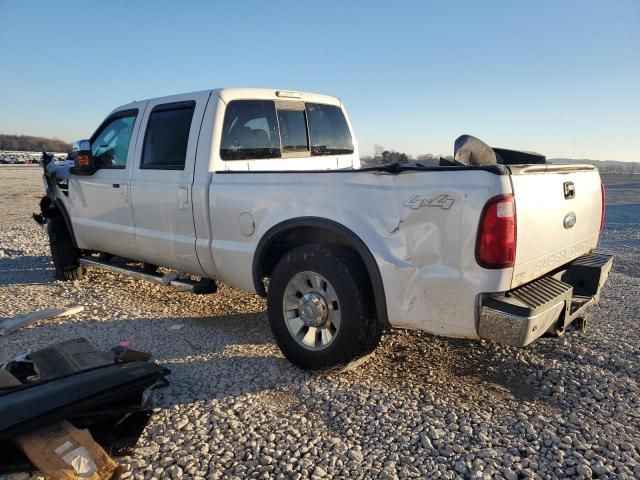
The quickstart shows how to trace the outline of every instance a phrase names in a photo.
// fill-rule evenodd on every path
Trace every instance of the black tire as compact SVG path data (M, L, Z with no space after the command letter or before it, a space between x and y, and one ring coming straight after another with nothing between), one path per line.
M378 344L382 334L383 326L376 318L371 287L367 272L359 258L353 251L342 247L319 244L312 244L293 249L286 254L275 267L270 277L267 296L269 323L276 342L286 358L298 367L305 369L319 369L346 364L373 351ZM311 350L301 345L294 337L285 323L283 301L287 285L294 276L305 271L315 272L325 277L332 286L339 300L341 315L340 327L332 342L320 350Z
M78 260L80 255L78 249L74 245L69 232L63 219L59 218L50 218L47 224L47 229L52 257L55 269L55 275L57 280L69 281L82 279L83 269Z

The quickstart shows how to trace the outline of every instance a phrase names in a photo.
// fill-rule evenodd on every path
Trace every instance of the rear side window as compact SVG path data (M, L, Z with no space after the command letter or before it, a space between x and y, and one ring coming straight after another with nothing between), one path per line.
M280 139L278 134L275 104L271 101L251 100L238 100L230 102L226 108L223 126L220 155L223 160L267 159L280 157Z
M312 155L325 155L348 154L353 153L354 149L350 132L345 118L341 108L336 106L330 105L310 103L306 103L306 109Z
M155 106L152 111L148 121L143 148L141 169L156 169L179 170L184 169L189 135L196 102L190 101Z

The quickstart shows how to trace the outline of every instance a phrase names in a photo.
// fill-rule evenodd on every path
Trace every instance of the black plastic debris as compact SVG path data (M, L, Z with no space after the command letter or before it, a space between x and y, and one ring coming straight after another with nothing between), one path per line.
M86 339L75 339L70 341L59 343L17 358L0 367L0 410L0 474L30 467L29 462L13 443L14 437L66 420L78 428L88 428L95 440L111 455L123 454L135 445L151 414L146 404L146 392L150 389L167 385L166 376L170 373L168 369L148 361L150 354L119 346L106 353L96 351Z
M40 350L30 353L29 357L33 363L40 381L52 379L95 368L111 365L114 363L113 357L109 354L96 351L90 343L84 337L52 345Z

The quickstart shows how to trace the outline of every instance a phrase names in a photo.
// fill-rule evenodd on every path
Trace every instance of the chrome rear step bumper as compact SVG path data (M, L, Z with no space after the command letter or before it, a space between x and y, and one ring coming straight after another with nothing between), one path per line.
M613 256L599 253L590 253L575 260L554 273L502 294L490 295L482 299L478 327L478 334L481 338L513 346L525 346L547 332L562 334L571 323L578 318L583 317L586 309L599 301L601 289L607 279L612 266Z
M173 279L165 280L164 276L158 273L148 273L134 267L123 264L113 264L108 261L90 257L82 257L78 260L81 265L90 266L129 276L135 278L171 286L178 289L198 294L206 294L213 293L217 290L215 282L207 279L196 281L185 279Z

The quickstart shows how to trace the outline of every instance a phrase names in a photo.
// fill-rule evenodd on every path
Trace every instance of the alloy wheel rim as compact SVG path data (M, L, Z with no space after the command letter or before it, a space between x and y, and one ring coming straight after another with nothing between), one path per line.
M304 271L296 274L289 281L285 289L283 299L283 312L285 323L290 333L299 345L309 350L320 350L328 347L335 339L340 329L341 317L340 303L334 287L323 275L312 271Z

